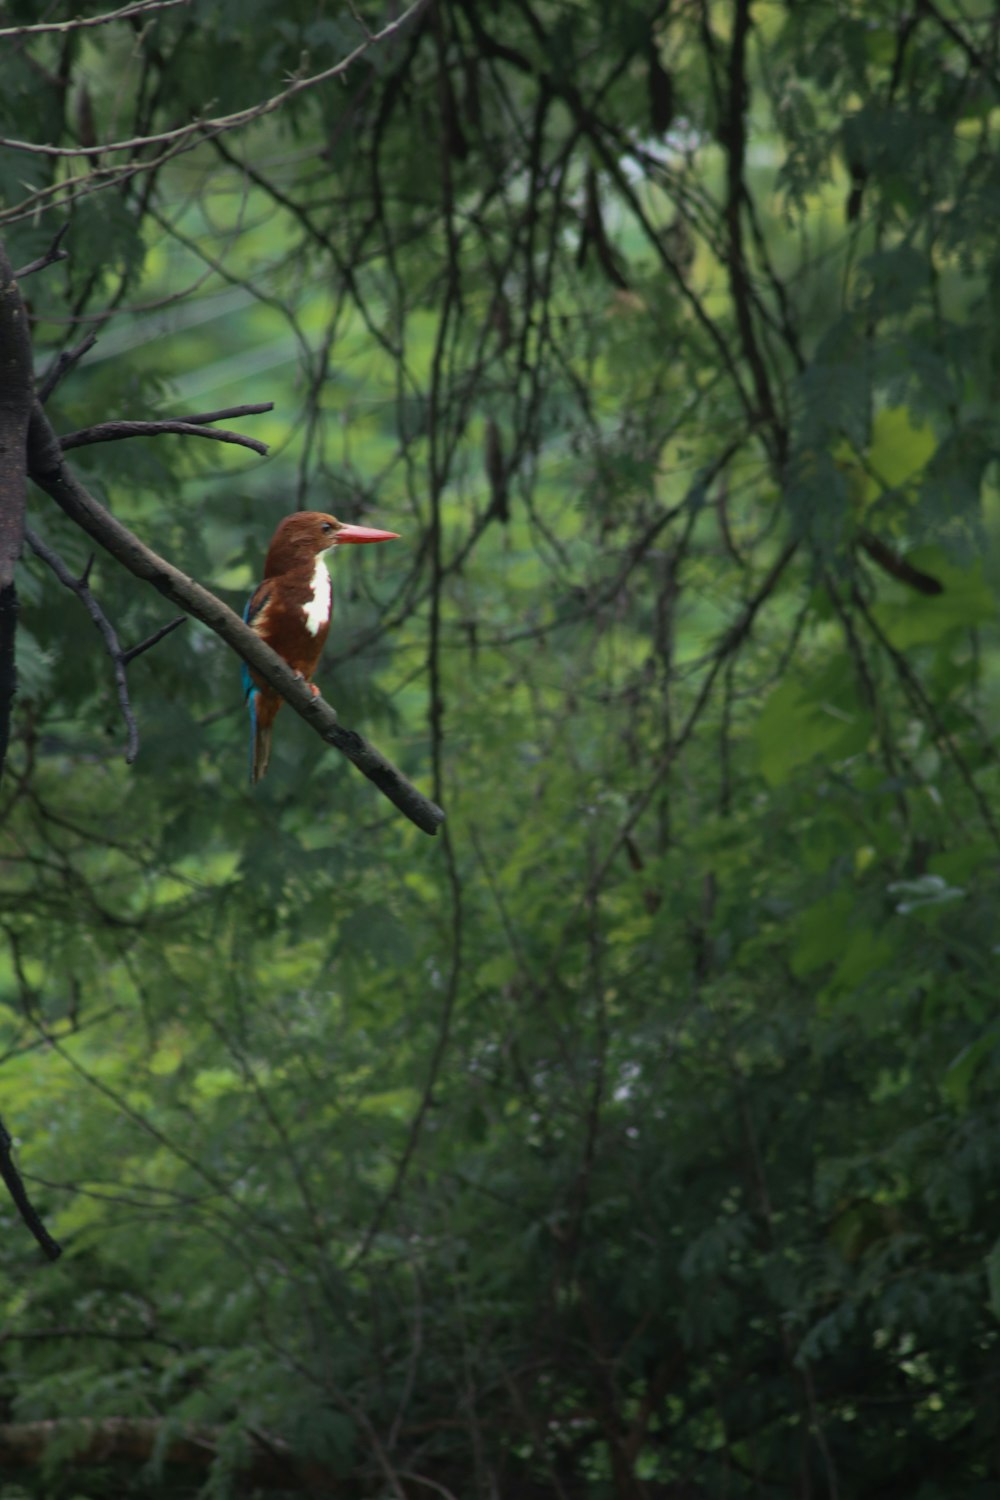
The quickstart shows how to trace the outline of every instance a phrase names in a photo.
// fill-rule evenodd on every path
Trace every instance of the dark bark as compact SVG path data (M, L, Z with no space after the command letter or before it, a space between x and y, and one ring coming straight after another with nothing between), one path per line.
M5 250L0 245L0 776L5 765L13 700L16 689L15 648L17 609L14 569L22 550L26 491L25 456L27 434L33 399L31 344L26 312L19 288Z
M26 488L25 459L26 442L33 401L32 353L26 310L6 252L0 246L0 591L13 582L14 568L22 549Z
M0 1174L22 1219L49 1260L54 1261L62 1254L62 1248L50 1235L29 1198L20 1175L12 1159L13 1141L5 1126L0 1121Z
M136 1471L155 1457L169 1470L184 1469L205 1472L216 1459L220 1434L216 1430L192 1428L171 1437L157 1454L163 1424L159 1420L112 1417L97 1421L47 1420L0 1424L0 1470L4 1473L41 1465L49 1448L58 1445L62 1464L83 1467L91 1465L112 1466ZM311 1477L302 1472L285 1445L276 1440L266 1444L248 1438L248 1453L238 1471L239 1481L246 1486L298 1490L311 1487ZM77 1443L70 1456L63 1451L71 1437Z
M162 1419L108 1417L101 1419L59 1419L0 1424L0 1473L39 1468L50 1448L59 1448L61 1471L99 1465L130 1477L152 1462L162 1464L170 1478L182 1483L206 1472L216 1460L224 1435L220 1429L190 1427L162 1441ZM240 1493L303 1492L330 1500L341 1495L353 1500L386 1492L383 1475L333 1472L327 1465L298 1458L283 1440L265 1433L247 1430L245 1452L232 1477ZM519 1461L511 1460L511 1474L502 1476L503 1493L524 1500L583 1500L593 1493L592 1481L574 1475L560 1482L525 1473ZM414 1500L436 1491L445 1494L464 1494L467 1475L440 1464L429 1473L416 1473L404 1468L391 1469L392 1493ZM705 1493L697 1483L646 1481L641 1492L646 1500L699 1500ZM77 1445L70 1455L65 1452L70 1437Z
M192 436L244 446L264 456L269 452L268 445L256 439L225 429L220 429L182 419L164 419L153 421L111 421L65 435L59 441L64 452L77 447L103 442L127 440L136 437L152 437L170 434Z

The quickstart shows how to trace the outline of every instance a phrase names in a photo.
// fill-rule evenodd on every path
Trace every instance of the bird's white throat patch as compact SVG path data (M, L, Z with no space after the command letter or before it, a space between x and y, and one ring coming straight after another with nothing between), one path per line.
M302 606L306 628L312 636L316 636L321 628L328 623L331 611L332 592L331 579L324 554L317 555L311 579L312 594L310 599Z

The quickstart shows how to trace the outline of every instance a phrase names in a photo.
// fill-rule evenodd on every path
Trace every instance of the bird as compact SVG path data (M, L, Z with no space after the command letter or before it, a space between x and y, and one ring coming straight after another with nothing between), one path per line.
M243 616L245 622L319 695L312 680L329 631L332 597L331 579L324 557L340 545L382 542L399 538L397 533L346 523L327 513L303 510L284 517L274 531L265 560L263 578L248 600ZM269 763L273 722L283 700L278 693L244 663L243 684L251 722L250 757L250 782L256 785L264 775Z

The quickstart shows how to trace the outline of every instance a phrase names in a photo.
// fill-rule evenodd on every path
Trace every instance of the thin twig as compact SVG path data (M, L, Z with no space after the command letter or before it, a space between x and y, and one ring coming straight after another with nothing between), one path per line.
M211 423L220 420L227 420L241 418L245 416L264 414L274 410L274 402L248 404L220 409L216 411L185 416L177 419L192 425L201 425Z
M62 1248L50 1235L28 1196L22 1180L12 1158L13 1141L7 1129L0 1120L0 1174L23 1220L49 1260L56 1261L62 1253Z
M429 0L416 0L407 10L376 33L372 34L338 62L314 75L294 75L285 89L258 103L227 115L195 120L171 130L100 144L101 155L139 152L151 146L192 144L249 123L275 111L302 92L324 84L343 74L375 45L394 36L424 9ZM95 147L66 147L0 136L0 145L10 150L56 158L91 157Z
M66 221L58 230L47 250L39 257L13 272L15 279L22 280L32 274L45 268L54 263L68 258L68 251L61 248L61 242L66 233L70 222Z
M187 622L188 615L179 615L137 645L123 652L123 663L128 664L157 644L181 625Z
M31 528L25 526L25 539L30 547L64 585L78 596L102 637L113 667L119 705L127 728L126 763L131 764L135 761L139 747L138 727L131 706L125 669L125 655L118 640L117 634L90 589L86 580L90 570L90 563L81 578L75 577L63 560Z
M187 5L191 0L135 0L135 3L129 4L114 11L91 17L77 18L60 22L40 23L9 27L0 29L0 40L33 35L57 33L63 34L68 32L99 27L113 22L140 17L180 5Z
M152 437L169 434L189 435L244 446L263 456L269 452L269 445L257 440L227 429L218 429L174 418L155 421L113 421L99 424L70 433L60 438L60 445L64 451L96 443L124 440L135 437Z
M97 336L89 333L79 344L69 351L62 351L52 363L36 389L38 400L44 405L56 387L73 366L88 353L97 341Z
M726 158L727 191L724 212L727 235L725 257L728 269L730 293L744 358L750 371L763 437L776 464L783 467L787 456L788 434L778 410L769 374L752 316L753 297L751 279L745 252L742 227L742 207L751 201L744 175L747 140L746 116L749 108L749 92L746 53L751 26L751 0L736 0L732 25L732 38L728 66L728 97L719 134Z
M122 164L98 167L81 177L63 177L0 211L0 223L13 223L38 216L44 209L73 202L116 185L123 185L139 174L155 174L165 163L230 130L237 129L279 109L298 94L341 77L372 48L384 41L388 44L425 9L430 0L416 0L412 6L332 66L312 76L293 75L287 87L265 100L229 115L196 120L175 129L99 145L103 158L113 152L137 152ZM48 157L93 157L94 147L70 148L0 137L0 146ZM144 146L164 146L157 156L141 155Z
M10 731L11 713L16 684L16 653L17 599L14 571L22 550L26 498L25 455L31 416L32 353L26 307L5 250L0 242L0 774L5 763Z
M372 33L353 0L346 0L352 15L365 37L370 40L372 37Z
M903 652L895 646L883 629L858 588L854 587L851 595L852 603L861 615L867 628L883 652L890 660L907 695L924 717L938 749L949 756L966 786L995 844L1000 846L1000 826L994 817L989 803L959 747L954 734L950 733L931 698Z

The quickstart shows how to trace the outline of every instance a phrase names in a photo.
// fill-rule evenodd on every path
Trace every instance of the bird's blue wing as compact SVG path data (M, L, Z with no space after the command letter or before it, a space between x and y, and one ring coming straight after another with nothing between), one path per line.
M245 661L241 666L241 672L244 694L250 717L250 740L249 747L250 769L250 778L252 783L256 740L258 728L256 706L258 691ZM259 632L261 617L271 596L270 591L261 584L249 598L243 612L243 621Z
M243 613L244 622L259 630L259 625L254 623L271 599L271 589L266 581L257 587L248 600Z
M248 600L243 612L243 621L260 633L260 618L271 597L271 591L262 584L254 592ZM251 715L254 715L252 696L255 688L248 666L243 662L241 672L245 698L250 704Z

